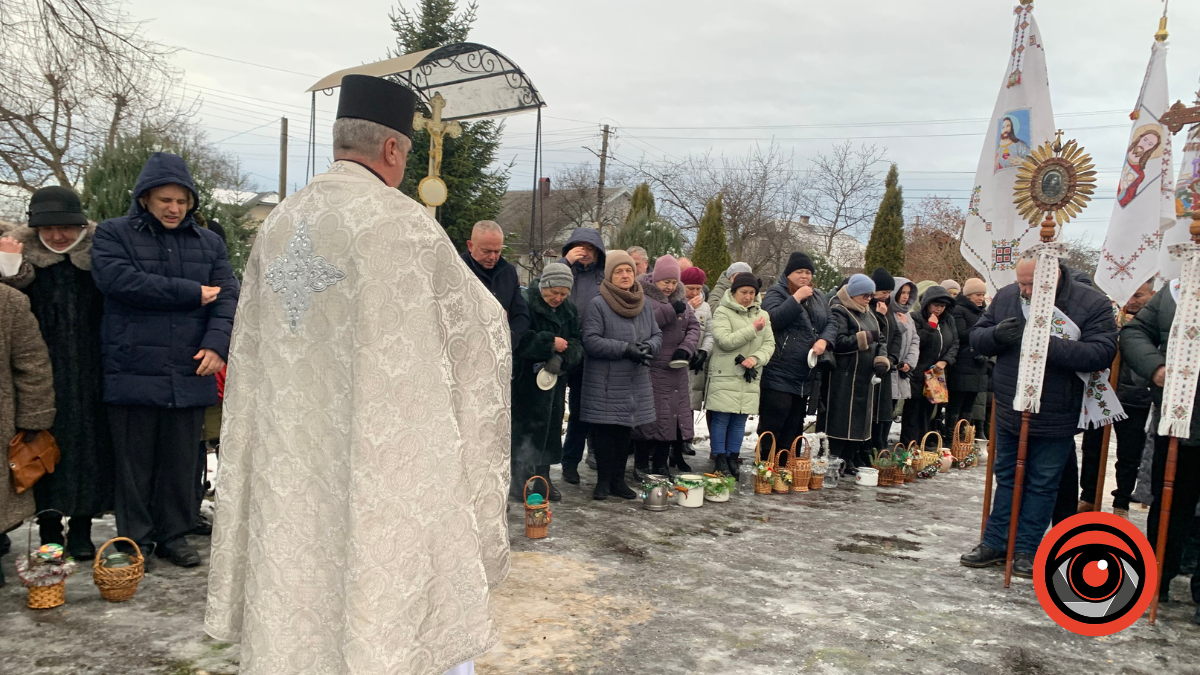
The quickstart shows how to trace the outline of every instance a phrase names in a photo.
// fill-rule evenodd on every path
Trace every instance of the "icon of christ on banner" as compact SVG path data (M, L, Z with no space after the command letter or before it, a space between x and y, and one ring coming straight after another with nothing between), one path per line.
M1001 118L999 132L997 140L996 163L995 167L996 171L1020 166L1030 151L1029 143L1021 138L1022 129L1029 130L1029 110L1015 110L1006 114Z
M1118 202L1122 208L1128 205L1144 190L1147 163L1152 159L1162 157L1162 133L1160 125L1154 124L1143 128L1128 148L1118 191Z

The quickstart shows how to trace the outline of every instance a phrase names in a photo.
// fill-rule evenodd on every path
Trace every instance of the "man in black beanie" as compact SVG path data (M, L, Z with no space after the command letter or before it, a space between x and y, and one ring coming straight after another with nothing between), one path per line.
M891 363L891 371L897 368L902 356L901 331L893 313L889 312L890 293L895 289L895 278L885 269L881 267L875 270L871 276L875 284L875 301L872 308L881 329L880 342L885 345L887 357ZM874 409L875 424L871 442L877 450L884 449L887 445L896 403L891 388L891 375L889 370L889 374L883 376L876 390Z

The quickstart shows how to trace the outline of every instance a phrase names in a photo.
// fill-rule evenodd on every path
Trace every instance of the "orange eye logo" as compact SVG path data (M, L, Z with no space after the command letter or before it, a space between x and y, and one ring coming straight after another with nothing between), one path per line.
M1034 584L1039 602L1050 617L1063 628L1080 635L1101 636L1114 634L1133 624L1147 609L1157 588L1157 569L1153 549L1140 531L1128 521L1110 513L1090 512L1072 516L1058 525L1043 539L1035 557Z

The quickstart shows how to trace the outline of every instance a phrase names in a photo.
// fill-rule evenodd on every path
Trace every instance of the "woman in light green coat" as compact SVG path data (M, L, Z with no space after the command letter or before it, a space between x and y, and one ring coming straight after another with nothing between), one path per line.
M758 412L761 372L774 352L775 342L768 314L761 309L758 293L762 283L750 273L738 273L733 277L730 289L723 297L712 319L712 329L715 345L709 364L706 406L712 414L710 429L711 444L716 460L716 470L738 477L740 449L748 416Z

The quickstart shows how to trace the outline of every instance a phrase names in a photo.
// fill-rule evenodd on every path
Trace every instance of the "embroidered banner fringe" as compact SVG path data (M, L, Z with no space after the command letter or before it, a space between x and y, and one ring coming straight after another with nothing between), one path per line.
M1164 385L1163 403L1158 431L1159 435L1186 438L1191 436L1191 421L1197 386L1197 376L1200 371L1200 245L1189 242L1170 246L1171 258L1183 261L1175 317L1170 334L1166 357L1166 375Z

